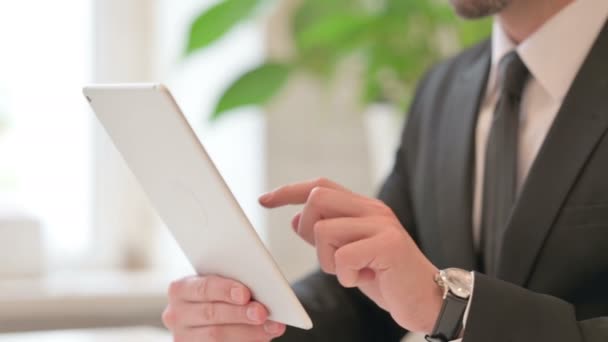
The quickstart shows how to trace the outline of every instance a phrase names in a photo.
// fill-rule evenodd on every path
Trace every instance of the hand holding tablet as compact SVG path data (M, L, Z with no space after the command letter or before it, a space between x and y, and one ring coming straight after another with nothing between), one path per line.
M173 284L169 295L173 305L192 305L178 311L202 310L197 321L188 322L175 317L170 310L165 317L168 323L179 322L196 328L198 334L250 334L247 336L279 336L284 330L284 326L273 321L306 329L313 327L310 319L228 188L167 89L158 84L132 84L128 85L92 85L84 88L84 94L107 132L137 178L157 211L198 273L204 276L184 279ZM224 325L221 330L216 324Z
M183 338L187 341L267 341L282 335L285 331L285 325L268 319L268 310L260 303L252 299L251 292L247 287L236 281L216 276L198 276L185 278L171 284L169 291L169 304L163 314L163 322L175 335Z

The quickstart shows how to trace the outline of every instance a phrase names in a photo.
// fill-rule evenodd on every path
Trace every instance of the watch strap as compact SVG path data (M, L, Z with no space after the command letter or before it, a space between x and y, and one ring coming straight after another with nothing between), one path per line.
M464 299L456 296L448 292L446 298L445 298L435 326L431 334L426 336L426 340L430 342L447 342L458 338L458 336L462 328L464 315L468 303L468 299Z

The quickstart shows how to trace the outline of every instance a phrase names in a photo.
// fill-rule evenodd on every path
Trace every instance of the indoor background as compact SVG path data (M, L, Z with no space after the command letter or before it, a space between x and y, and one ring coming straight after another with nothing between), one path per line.
M325 176L363 194L373 196L390 168L416 78L436 60L453 53L489 34L489 22L463 23L455 18L445 0L221 0L25 0L0 2L0 341L170 341L166 332L161 329L160 316L166 302L165 293L170 281L193 272L84 100L81 89L86 83L159 82L166 83L286 277L293 282L316 267L314 250L295 237L288 225L296 207L267 211L257 205L258 194L284 183Z

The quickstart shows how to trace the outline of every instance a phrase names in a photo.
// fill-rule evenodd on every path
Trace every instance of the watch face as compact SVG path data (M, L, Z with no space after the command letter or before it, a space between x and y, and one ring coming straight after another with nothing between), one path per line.
M444 284L447 285L451 293L461 298L466 299L470 297L473 284L472 276L470 272L461 269L453 268L450 268L440 271L440 277Z

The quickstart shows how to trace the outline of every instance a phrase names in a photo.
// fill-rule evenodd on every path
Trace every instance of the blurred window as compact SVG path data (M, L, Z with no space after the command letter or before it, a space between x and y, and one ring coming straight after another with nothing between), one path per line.
M18 206L39 219L43 228L44 243L50 257L46 263L64 265L77 261L86 250L90 239L90 208L91 204L90 187L90 118L79 88L90 79L92 55L91 0L58 0L54 1L38 0L0 1L0 41L1 45L0 62L0 186L1 206Z
M96 243L106 253L117 256L127 253L124 249L141 241L117 241L127 235L110 226L99 226L102 233L92 231L94 214L113 215L94 203L95 186L92 165L106 162L93 152L92 114L82 96L81 86L91 81L95 72L94 39L100 26L111 35L116 18L93 12L97 0L61 1L22 0L0 2L0 158L0 212L7 207L18 207L41 221L48 266L53 269L97 265L91 258ZM155 29L151 31L154 48L148 62L154 65L148 78L167 83L254 225L263 233L263 215L256 201L257 195L263 191L264 121L260 110L252 108L239 109L212 125L207 119L222 91L238 76L264 60L264 33L260 21L254 20L242 24L207 50L185 59L183 54L190 23L203 10L217 2L212 0L189 0L183 1L151 0L141 2L156 9L156 16L152 19ZM161 260L176 254L181 265L184 261L174 245L166 249L171 240L163 230L157 254ZM123 7L115 6L116 15L134 15ZM134 66L125 61L125 65L115 65L118 70L131 70ZM111 173L105 176L116 184L122 184ZM127 213L133 217L120 217L124 220L138 219L136 214ZM142 225L140 234L146 234L149 228ZM94 25L94 21L103 21L101 25Z

